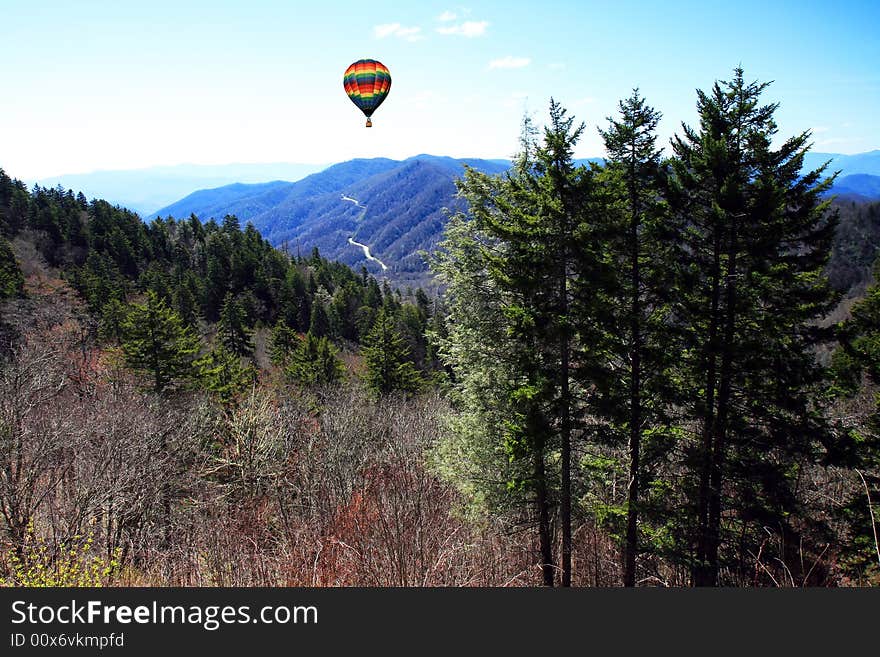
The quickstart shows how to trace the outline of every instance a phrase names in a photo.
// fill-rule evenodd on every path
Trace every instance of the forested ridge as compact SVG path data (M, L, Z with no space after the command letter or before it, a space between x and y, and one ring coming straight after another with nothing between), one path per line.
M833 171L801 172L810 134L779 136L766 84L747 81L740 69L697 97L699 125L683 127L665 156L655 134L661 115L635 90L601 131L608 155L604 166L576 163L573 153L586 128L553 100L543 130L525 118L514 167L500 176L469 169L457 184L465 211L453 213L431 264L444 292L434 299L420 290L398 290L319 255L276 251L250 224L166 218L145 223L132 212L61 189L27 188L0 171L0 448L1 574L9 584L316 585L514 585L807 586L878 585L880 566L876 519L880 506L879 288L871 284L870 268L877 255L878 205L828 201Z

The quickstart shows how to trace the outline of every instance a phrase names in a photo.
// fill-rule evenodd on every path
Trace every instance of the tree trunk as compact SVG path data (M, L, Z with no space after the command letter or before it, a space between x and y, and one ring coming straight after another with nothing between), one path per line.
M538 519L539 539L542 565L541 563L544 586L554 587L555 573L556 567L553 556L552 538L550 524L550 511L547 490L543 448L543 444L538 444L534 453L534 469L536 500Z
M733 341L734 337L736 311L735 307L737 294L736 285L736 219L732 219L730 240L728 246L728 259L725 296L725 321L719 382L718 408L714 430L706 538L706 585L717 586L719 568L718 553L720 542L720 525L727 426L728 422L732 380Z
M708 524L711 477L713 462L713 440L715 420L715 400L718 345L718 315L720 303L721 271L721 236L716 232L713 252L713 266L711 278L711 306L708 333L708 345L706 369L705 404L700 461L700 480L698 498L696 562L692 568L692 582L694 586L710 586L715 584L707 568L707 564L710 538Z
M571 406L569 380L570 370L570 342L568 330L567 267L567 258L562 258L563 271L560 279L561 313L564 322L560 348L561 354L561 458L561 497L560 504L562 539L562 587L571 587L572 554L571 486Z
M572 550L571 487L571 427L570 366L571 348L568 288L570 250L567 245L572 236L570 206L562 163L556 160L556 169L559 179L562 214L557 225L556 248L559 269L557 274L559 319L562 321L559 346L560 366L560 407L559 411L560 421L561 459L560 513L562 544L561 583L563 587L571 587Z
M638 551L638 519L641 421L641 318L639 245L639 213L634 185L634 169L631 164L630 197L632 215L630 229L631 264L630 281L632 289L630 316L630 355L631 365L630 388L629 441L630 460L629 483L627 495L627 519L625 543L625 555L623 579L626 587L635 587L636 575L636 563Z

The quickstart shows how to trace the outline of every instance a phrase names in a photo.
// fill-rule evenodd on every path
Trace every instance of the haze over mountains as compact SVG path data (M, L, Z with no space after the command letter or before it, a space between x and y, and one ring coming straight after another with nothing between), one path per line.
M144 169L100 171L76 174L66 174L27 181L45 187L55 187L59 184L66 189L81 191L89 198L102 198L110 202L133 210L145 216L199 189L213 188L234 183L261 183L273 180L296 181L309 174L324 169L327 164L275 163L251 164L193 165L158 166Z
M151 216L187 217L192 213L204 221L234 213L244 223L250 221L273 244L302 252L317 246L324 255L353 266L365 265L372 273L380 273L378 265L366 259L362 250L348 242L349 238L370 246L372 253L390 268L385 274L399 279L416 276L427 269L421 252L431 250L441 238L447 210L462 208L461 201L455 198L454 180L462 174L464 163L487 173L500 173L511 165L507 160L456 159L427 155L420 155L401 161L385 159L354 160L334 165L295 183L272 182L261 185L233 185L195 192ZM805 162L806 168L815 168L828 160L832 161L828 171L842 170L832 193L855 200L880 198L880 151L856 155L810 153ZM357 205L346 200L357 200Z
M242 223L250 222L274 245L305 253L317 246L324 256L355 267L365 265L371 273L387 275L399 281L410 279L419 283L427 267L421 252L432 250L441 238L448 210L464 209L463 201L456 199L455 179L463 175L465 165L490 174L502 173L510 167L509 160L458 159L428 155L419 155L400 161L383 158L353 160L335 165L295 183L268 183L264 185L233 185L211 190L201 190L157 212L153 216L187 217L194 214L205 222L212 218L220 220L227 214L235 214ZM386 271L376 260L366 258L364 250L349 239L368 246L373 256L389 267Z
M304 253L317 246L323 255L355 267L364 265L371 273L387 275L399 281L421 282L427 268L421 252L432 250L442 236L447 211L463 208L462 202L455 198L455 179L462 175L465 164L490 174L501 173L511 166L508 160L462 159L420 154L402 161L384 158L356 159L323 168L317 165L287 164L158 167L139 171L102 172L49 179L44 184L54 182L138 210L145 218L166 217L184 218L194 214L204 222L234 213L243 225L250 221L273 245ZM843 199L857 201L880 199L880 150L859 154L807 153L805 169L813 169L830 160L828 172L841 171L832 192ZM389 267L385 270L349 239L368 246L373 256ZM181 192L171 204L168 197L176 191ZM158 199L166 199L165 206L157 207ZM578 162L602 161L597 158Z
M235 214L242 223L251 222L272 244L305 253L318 246L323 256L357 267L364 264L371 273L382 273L400 280L417 277L427 269L420 252L432 249L441 237L447 210L462 207L462 202L455 198L455 179L463 174L465 164L493 175L509 169L509 162L501 160L459 159L421 155L401 161L383 158L354 160L334 165L294 183L269 183L261 185L233 185L211 190L201 190L157 212L155 216L187 217L192 213L204 221L214 218L220 220L227 214ZM349 242L349 238L368 246L374 256L389 266L386 272L377 261L367 259L363 249Z

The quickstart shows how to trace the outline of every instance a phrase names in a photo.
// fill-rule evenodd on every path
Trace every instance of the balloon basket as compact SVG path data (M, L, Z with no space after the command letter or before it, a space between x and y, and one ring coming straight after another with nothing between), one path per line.
M368 128L372 127L372 123L371 119L368 118L366 122L366 126L364 126Z

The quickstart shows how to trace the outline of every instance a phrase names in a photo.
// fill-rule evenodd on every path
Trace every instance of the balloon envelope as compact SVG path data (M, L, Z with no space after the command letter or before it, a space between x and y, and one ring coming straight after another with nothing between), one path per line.
M350 99L364 114L367 118L367 128L371 125L370 117L386 98L389 92L391 84L391 77L388 68L378 61L371 59L361 59L351 64L346 70L344 76L344 88Z

